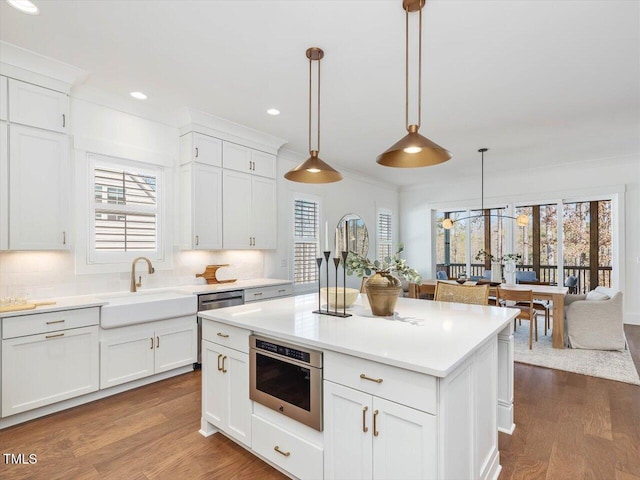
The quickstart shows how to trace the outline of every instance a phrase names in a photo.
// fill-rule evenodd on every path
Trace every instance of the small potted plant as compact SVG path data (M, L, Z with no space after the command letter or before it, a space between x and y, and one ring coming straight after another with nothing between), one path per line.
M476 260L480 261L485 261L489 259L491 263L491 282L501 282L502 278L501 263L491 254L487 252L483 249L478 251L475 257Z
M522 262L522 255L517 253L509 253L502 256L501 258L505 265L504 271L505 273L505 280L507 284L514 284L515 282L516 263Z
M365 257L354 252L349 252L346 262L346 268L349 275L355 274L359 277L369 276L365 284L365 288L373 314L379 316L388 316L393 315L398 296L402 290L400 281L394 274L399 276L410 282L421 284L421 277L416 270L408 266L405 259L400 258L400 254L404 249L401 243L398 250L395 254L386 257L381 261L377 260L372 261Z

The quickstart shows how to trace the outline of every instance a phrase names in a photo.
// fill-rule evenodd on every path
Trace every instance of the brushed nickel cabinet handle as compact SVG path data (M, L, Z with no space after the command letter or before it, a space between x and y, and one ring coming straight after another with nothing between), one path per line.
M380 411L376 410L373 413L373 434L376 438L379 434L379 432L377 429L377 416L379 412Z
M275 451L286 457L288 457L292 454L289 452L285 452L280 449L278 445L277 444L274 448Z
M225 373L228 371L225 367L225 361L227 358L227 356L223 356L222 359L222 372Z
M66 115L64 114L62 114L62 127L65 128L66 126Z
M218 357L218 363L217 367L218 371L222 371L222 367L220 365L220 361L223 355L221 354L219 354Z
M384 381L382 380L384 379L380 378L375 379L367 376L363 373L361 375L360 373L360 378L366 380L378 383L382 383Z
M218 331L217 336L224 338L229 338L229 335L227 334L221 333L223 332L219 332Z
M153 349L154 346L153 337L150 337L150 349Z
M198 147L195 147L195 158L198 158L199 154L199 151Z
M368 432L368 428L366 425L366 412L368 411L368 407L366 406L364 406L362 410L362 430L365 434L366 433Z
M160 346L159 336L156 336L156 348L159 348Z
M46 322L46 325L56 324L60 323L64 323L65 321L63 318L62 320L50 321Z
M57 337L61 337L64 336L64 333L60 333L58 334L48 335L44 338L48 339Z

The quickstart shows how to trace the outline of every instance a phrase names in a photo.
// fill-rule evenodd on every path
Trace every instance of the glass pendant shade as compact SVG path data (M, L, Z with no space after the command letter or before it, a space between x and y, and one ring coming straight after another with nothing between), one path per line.
M319 152L314 150L310 152L311 156L308 159L285 174L285 178L291 181L306 183L330 183L342 180L342 175L317 156Z
M430 166L445 162L451 158L450 152L418 133L418 127L415 125L410 125L408 129L409 133L376 158L377 163L386 166L400 168L409 168Z

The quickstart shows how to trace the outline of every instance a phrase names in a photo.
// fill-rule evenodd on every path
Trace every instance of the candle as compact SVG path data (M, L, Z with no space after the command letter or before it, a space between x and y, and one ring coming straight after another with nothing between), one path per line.
M326 221L325 224L325 251L331 251L329 250L328 231L328 221Z

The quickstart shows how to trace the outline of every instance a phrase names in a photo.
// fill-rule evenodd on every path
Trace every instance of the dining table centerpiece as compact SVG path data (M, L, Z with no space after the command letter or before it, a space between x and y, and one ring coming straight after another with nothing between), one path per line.
M406 264L406 260L399 256L405 248L400 244L397 252L380 260L372 261L365 257L352 251L348 254L346 262L347 274L351 275L355 273L358 277L368 277L364 285L372 313L376 316L393 316L398 297L402 291L402 286L398 276L412 283L421 283L421 277L417 271Z

